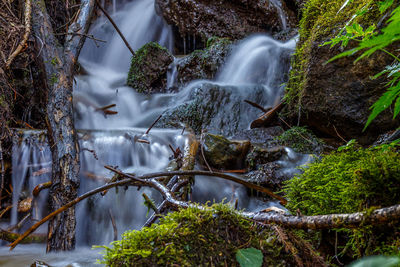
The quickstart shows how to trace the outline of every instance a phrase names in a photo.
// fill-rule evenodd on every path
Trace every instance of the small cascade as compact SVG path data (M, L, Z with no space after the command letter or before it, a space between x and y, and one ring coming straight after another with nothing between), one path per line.
M281 0L271 0L270 2L276 9L278 13L279 17L281 21L283 31L287 29L287 18L284 11L283 12L282 4Z
M19 207L18 203L24 201L28 206L32 205L32 219L37 220L43 218L43 214L47 209L47 192L43 192L35 199L32 194L34 188L39 184L47 182L51 180L51 154L45 135L42 131L25 131L23 132L14 134L13 146L12 167L13 204L11 215L11 221L10 225L13 226L18 223L21 218L18 218L17 213ZM29 199L32 199L31 205Z

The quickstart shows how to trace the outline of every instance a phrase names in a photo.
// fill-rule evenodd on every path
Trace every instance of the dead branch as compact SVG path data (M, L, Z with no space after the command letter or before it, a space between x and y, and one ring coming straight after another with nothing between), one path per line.
M303 216L285 215L272 212L267 213L241 212L237 212L241 215L249 219L265 223L273 223L281 225L285 227L300 229L322 229L345 228L355 228L362 224L369 224L373 225L386 223L400 218L400 204L389 207L375 210L369 214L360 212L349 214L338 214L311 216ZM173 192L157 180L156 177L194 174L221 177L230 177L229 175L199 171L188 171L164 172L143 175L137 177L127 174L110 167L106 168L128 178L99 187L80 196L48 215L40 221L35 224L23 234L18 237L10 246L10 251L26 237L38 228L42 224L85 199L93 195L114 187L127 185L138 186L146 186L151 187L160 192L167 205L176 209L192 207L202 210L206 208L203 206L176 199Z
M283 102L281 102L273 108L252 122L250 126L251 129L256 128L264 127L268 126L268 125L276 114L278 112L282 109L283 105Z
M145 134L149 134L150 130L154 127L157 122L161 119L162 115L160 115L152 124L145 133Z
M111 17L107 12L101 5L98 0L96 0L96 3L99 8L104 14L113 26L122 39L126 46L134 57L135 53L122 33Z
M52 182L50 181L43 183L37 185L32 192L32 195L35 197L37 197L42 190L45 189L50 188L52 184Z
M99 111L104 113L104 115L114 115L119 114L117 113L119 112L110 110L108 109L112 108L116 106L116 104L111 104L103 107L97 108L96 107L95 111Z
M267 109L256 103L249 100L245 100L243 101L250 105L258 109L259 109L265 113L269 111L272 108L267 108Z
M11 64L14 59L22 50L25 46L31 31L31 12L32 14L31 0L26 0L25 3L25 10L24 14L25 18L25 32L21 41L14 52L10 55L6 63L6 68L9 68Z

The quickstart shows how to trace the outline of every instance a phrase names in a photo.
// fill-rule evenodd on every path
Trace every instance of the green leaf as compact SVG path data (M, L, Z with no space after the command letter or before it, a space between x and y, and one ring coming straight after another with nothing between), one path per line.
M394 0L387 0L379 2L379 10L382 14L383 13L393 4Z
M400 262L400 258L398 257L375 256L374 256L370 256L372 257L366 257L359 260L351 264L349 267L373 267L377 266L382 267L388 267L397 266Z
M261 251L257 249L253 248L248 248L246 249L239 249L236 253L236 259L239 263L241 267L258 267L262 266L263 260L263 255Z

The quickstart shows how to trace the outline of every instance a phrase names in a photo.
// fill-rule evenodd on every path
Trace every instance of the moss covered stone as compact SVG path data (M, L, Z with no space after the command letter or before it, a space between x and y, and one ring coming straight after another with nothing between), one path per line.
M127 85L133 87L138 93L154 93L166 91L167 76L168 66L173 62L173 58L167 49L154 42L151 42L146 44L137 51L133 57L132 55L131 66L128 74Z
M109 266L239 266L235 258L236 250L251 247L261 250L263 254L263 266L288 266L292 262L291 257L287 255L275 236L270 230L262 229L239 215L228 206L221 204L216 204L203 210L196 208L190 208L169 214L165 217L160 219L159 223L148 228L146 227L139 231L128 231L123 234L122 240L113 242L111 247L105 247L103 263Z
M295 54L292 61L292 68L286 90L285 97L288 107L287 113L292 122L297 122L299 118L301 123L310 126L337 138L338 134L348 140L356 138L363 143L371 143L377 135L393 128L396 123L392 119L390 112L385 113L375 120L366 132L361 132L369 115L369 108L385 90L384 85L385 79L371 80L370 77L380 72L386 65L391 64L392 59L383 53L379 52L354 64L355 57L345 58L326 64L328 60L344 50L338 46L321 46L327 41L339 34L346 24L358 23L365 28L373 24L378 24L385 15L380 13L378 9L379 1L369 0L358 0L348 1L336 0L332 1L318 0L309 0L305 4L299 30L300 35ZM351 41L346 49L351 49L356 43ZM356 16L361 10L364 14ZM390 48L392 52L395 48Z
M307 154L321 154L323 150L323 142L314 135L311 131L304 127L298 127L296 126L286 131L275 139L282 145L292 148L295 152Z

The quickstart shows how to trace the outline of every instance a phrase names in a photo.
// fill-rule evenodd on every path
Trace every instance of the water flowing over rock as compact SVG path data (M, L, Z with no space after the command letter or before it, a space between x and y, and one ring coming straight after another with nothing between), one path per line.
M277 0L269 1L247 0L237 0L233 1L229 0L218 1L200 0L190 0L186 1L178 0L156 0L157 10L165 19L168 23L177 27L181 36L194 35L199 37L204 40L214 36L223 37L228 37L234 39L241 39L252 33L262 32L273 33L294 26L296 22L296 18L293 12L289 10L284 2Z

